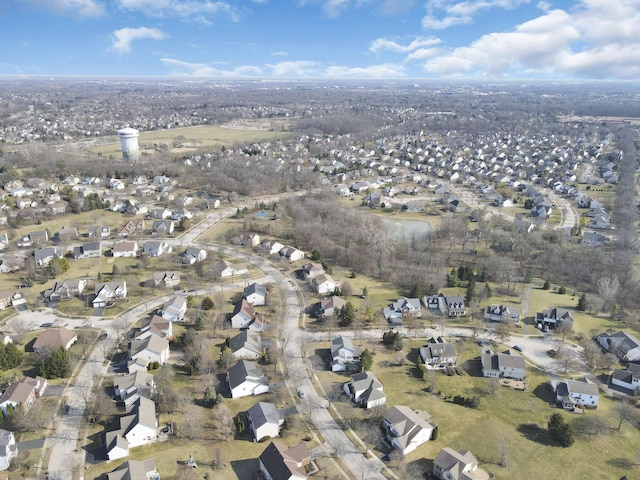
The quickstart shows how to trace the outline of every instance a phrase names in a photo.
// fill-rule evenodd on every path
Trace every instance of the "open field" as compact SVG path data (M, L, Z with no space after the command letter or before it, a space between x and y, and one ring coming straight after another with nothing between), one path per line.
M256 128L257 126L246 128L231 128L219 126L202 125L204 126L187 127L163 130L140 132L139 143L141 147L146 144L151 148L154 143L182 144L188 147L215 147L230 146L241 143L248 143L272 141L288 137L293 134L282 131L268 129L271 127ZM121 152L120 139L116 136L109 136L97 141L102 144L90 148L90 153L107 155ZM186 149L175 149L178 152Z
M604 434L578 438L574 446L567 449L556 446L546 432L547 420L552 413L561 412L569 422L574 422L579 416L550 407L553 398L546 374L529 366L527 372L528 390L523 392L501 386L495 396L487 394L488 380L481 377L478 347L473 343L466 343L458 364L466 371L467 375L447 377L443 372L435 372L433 390L441 395L427 393L425 389L433 378L418 379L415 374L415 362L418 356L417 349L425 342L418 340L405 341L405 359L403 365L398 365L395 352L388 352L379 344L362 344L375 351L373 371L384 385L389 405L406 405L429 413L439 429L438 439L423 445L406 457L408 464L426 459L429 465L442 447L449 446L458 449L468 449L480 460L482 468L494 473L497 479L514 479L562 478L571 479L594 478L618 478L625 474L632 478L638 467L625 466L623 460L631 461L637 449L637 429L625 424L620 431L612 430ZM324 371L317 374L326 391L337 387L348 380L348 376ZM480 396L482 405L476 410L456 405L449 400L453 395ZM601 398L600 407L595 411L587 411L586 416L602 416L613 427L615 423L608 414L616 400ZM357 418L364 418L363 412L353 408L344 395L335 405L344 416L353 415ZM506 468L498 467L501 443L506 443ZM329 343L313 345L318 349L328 349ZM533 429L525 426L534 422L543 428ZM571 456L571 469L566 468L567 455ZM361 428L356 421L356 432Z

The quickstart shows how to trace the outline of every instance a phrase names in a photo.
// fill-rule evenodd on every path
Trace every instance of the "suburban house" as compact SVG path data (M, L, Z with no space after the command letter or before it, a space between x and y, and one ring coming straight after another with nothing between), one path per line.
M350 338L342 336L340 336L333 339L331 346L331 355L332 359L331 364L331 370L334 372L345 371L348 369L349 365L359 361L362 352L360 347L354 347Z
M430 440L436 427L431 421L429 416L425 416L422 412L415 411L406 406L392 406L383 416L383 426L387 443L404 455L408 454L424 443Z
M346 300L340 297L333 295L321 298L319 302L316 307L316 310L321 317L330 317L338 313L346 304Z
M71 298L82 294L88 282L87 279L69 279L55 282L53 287L44 291L43 295L45 302L53 302L65 300L70 300Z
M47 243L49 240L47 229L42 231L35 231L30 233L24 237L18 242L18 246L23 247L33 247Z
M0 471L4 471L8 469L10 465L12 460L18 453L18 449L16 445L15 438L12 432L0 428Z
M322 295L328 294L334 292L339 285L329 274L325 273L314 277L310 279L310 284L313 289L317 294Z
M488 347L483 348L481 357L482 371L484 377L497 378L510 378L519 380L523 380L525 376L525 360L523 356L514 354L508 349L503 353L493 353Z
M225 260L220 260L211 268L216 278L224 278L243 275L248 275L248 269L246 265L238 265L236 266Z
M33 405L36 399L41 397L46 389L48 384L46 379L39 376L33 377L25 377L18 382L13 383L8 386L0 398L0 408L5 417L10 409L14 409L20 404L26 413Z
M42 247L34 250L34 256L36 267L43 268L48 266L51 261L55 258L63 258L64 253L63 250L57 247Z
M154 286L156 287L173 288L179 286L181 280L179 272L175 271L169 271L165 272L154 272L153 277Z
M245 299L254 306L262 306L266 305L267 289L265 286L258 284L255 282L244 288L243 294Z
M484 319L494 322L510 322L519 325L521 313L521 308L513 305L499 305L493 304L485 308L484 315Z
M152 257L158 257L166 253L171 253L172 248L167 242L159 240L149 240L144 243L143 248L143 253L147 254Z
M145 229L145 223L144 219L131 219L124 223L118 230L118 235L122 237L129 237L143 234Z
M6 290L0 292L0 311L12 306L17 307L26 305L27 301L22 291L17 290ZM20 289L24 291L29 289Z
M588 247L598 247L604 245L607 241L607 237L597 232L591 231L586 231L583 235L581 241L581 245Z
M131 460L124 463L112 472L106 474L106 480L160 480L160 476L156 469L155 463L153 459L149 459L142 461L135 461Z
M155 385L154 376L146 371L139 370L123 376L118 376L114 377L114 396L116 401L129 405L137 401L139 397L151 398L155 390Z
M244 358L256 360L262 356L263 352L262 341L259 333L246 329L241 331L237 335L227 340L227 345L233 354L234 358Z
M94 241L90 242L86 242L79 246L74 247L73 254L75 259L98 258L102 256L102 249L100 241Z
M446 342L440 337L435 338L430 338L428 344L420 348L419 353L427 368L442 368L448 365L455 365L457 360L457 356L454 345L450 342Z
M305 280L310 280L315 277L324 274L325 270L323 266L319 263L312 263L305 264L302 268L302 274Z
M255 312L253 305L243 298L235 304L231 317L231 324L232 328L245 329L249 329L255 331L262 331L264 324L264 319L262 315Z
M598 335L596 338L602 348L609 353L612 353L622 360L628 362L636 362L640 360L640 342L633 336L623 331L620 331L613 334L603 333Z
M627 370L613 370L611 374L611 384L615 385L634 391L640 387L640 364L630 363L627 366Z
M172 322L182 321L186 312L187 308L187 301L185 297L179 296L174 296L164 305L161 311L161 317Z
M110 227L108 226L93 225L88 227L88 237L91 238L104 239L108 239L111 233L110 231Z
M247 417L253 434L254 440L257 442L267 438L274 438L279 436L280 432L280 426L284 423L284 419L280 415L273 403L259 402L247 410Z
M230 239L230 243L234 245L256 247L258 247L260 243L260 238L259 234L247 232L244 232Z
M599 392L598 385L585 378L577 380L566 380L558 384L556 388L556 401L565 409L573 411L576 408L597 408L599 400Z
M269 392L269 385L268 380L256 363L245 360L241 360L227 370L227 379L230 389L232 398L240 398L246 396L262 394Z
M278 252L281 257L286 258L289 262L293 262L305 259L305 253L297 248L290 246L285 246Z
M490 477L488 473L478 467L478 462L471 452L467 450L456 451L449 447L445 447L439 452L434 461L433 465L432 476L441 480L488 480Z
M285 246L280 243L273 240L263 240L260 245L261 250L262 250L270 255L274 255L280 252Z
M123 280L117 280L119 281L101 282L95 284L95 297L92 302L93 308L105 307L113 305L116 300L126 298L127 292L126 282Z
M383 312L384 315L387 320L392 323L402 323L401 319L408 316L417 317L421 317L421 306L419 298L412 298L402 297L395 302L390 304L388 307L384 307Z
M173 326L171 321L165 319L161 316L155 314L148 318L142 321L140 329L134 333L134 337L140 339L144 338L150 335L154 335L171 340L173 339Z
M61 327L57 328L49 328L37 337L32 347L34 352L39 353L44 353L64 347L67 350L77 341L78 337L75 331L66 329L65 327Z
M169 235L173 233L175 228L174 220L155 220L152 225L151 230L151 235L156 236L164 236Z
M108 460L123 458L129 455L129 449L155 442L157 439L157 423L155 405L153 401L144 397L139 397L130 407L129 412L125 415L119 418L119 428L112 431L106 432L105 441L107 456Z
M111 250L113 258L129 258L136 257L138 250L138 243L135 241L123 241L115 243Z
M182 264L194 264L203 261L207 256L206 250L198 248L193 247L189 247L181 254Z
M147 366L152 362L158 362L161 366L165 364L169 357L170 352L169 345L169 341L165 338L155 335L150 335L142 338L135 338L130 342L128 356L128 365L141 364ZM130 374L133 370L129 369Z
M353 402L367 409L377 406L383 405L386 401L386 396L383 392L384 386L375 376L371 371L353 375L351 381L344 384L344 392L349 395Z
M430 312L434 313L438 312L443 315L450 317L464 316L466 313L466 308L464 298L460 296L447 296L441 293L438 295L425 295L422 300L425 306Z
M55 236L55 240L58 242L70 242L76 240L78 237L78 232L76 227L71 227L65 226L59 230Z
M552 308L542 312L538 312L535 317L536 327L543 330L546 326L547 329L564 329L568 331L572 330L574 318L572 314L569 310L561 308Z
M307 480L308 476L306 472L307 467L310 463L310 454L306 443L302 442L297 445L288 448L276 441L272 441L260 455L259 458L260 471L266 480Z

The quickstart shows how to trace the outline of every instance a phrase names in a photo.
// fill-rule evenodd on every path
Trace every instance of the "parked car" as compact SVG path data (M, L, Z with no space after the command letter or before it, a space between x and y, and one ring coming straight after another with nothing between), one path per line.
M513 348L515 350L521 352L523 351L522 347L518 345L514 345Z

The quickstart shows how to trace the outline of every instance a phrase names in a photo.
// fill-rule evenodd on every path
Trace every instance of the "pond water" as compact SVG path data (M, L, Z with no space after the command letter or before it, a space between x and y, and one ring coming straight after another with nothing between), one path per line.
M420 237L427 234L432 230L428 222L420 220L402 219L398 219L386 217L379 217L385 226L389 228L392 233L399 237L412 237L414 234Z
M265 211L261 211L252 215L252 217L258 219L262 218L266 218L269 216L269 212Z

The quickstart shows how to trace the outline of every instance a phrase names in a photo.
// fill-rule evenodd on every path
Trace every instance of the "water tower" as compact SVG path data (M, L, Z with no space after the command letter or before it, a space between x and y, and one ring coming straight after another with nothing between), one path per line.
M138 144L139 131L133 128L128 127L118 130L118 134L120 138L123 157L125 160L134 161L138 159L140 154Z

